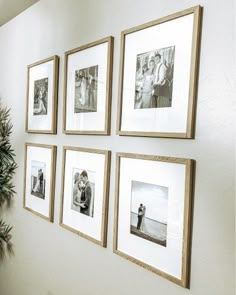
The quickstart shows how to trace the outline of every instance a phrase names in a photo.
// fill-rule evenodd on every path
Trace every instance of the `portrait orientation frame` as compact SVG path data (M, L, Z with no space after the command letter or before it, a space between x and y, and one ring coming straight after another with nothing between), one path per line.
M57 119L58 97L58 90L59 68L59 56L55 55L48 58L39 61L34 63L27 66L27 87L25 127L25 131L29 133L52 134L57 134ZM43 88L44 86L44 93L41 98L41 105L39 99L40 91L40 87Z
M113 252L128 260L137 264L185 288L189 288L190 268L190 258L192 215L194 161L190 159L166 157L150 155L141 155L126 153L116 153L116 178ZM143 208L145 208L145 218L138 219L140 211L144 213Z
M63 133L68 134L105 135L110 135L112 83L113 59L113 53L114 37L111 36L104 38L65 52L64 83L64 101L63 124Z
M107 244L107 226L108 216L109 190L110 170L111 152L106 150L91 149L79 147L65 146L63 147L62 176L61 196L60 219L59 224L64 228L105 248ZM87 183L84 190L86 195L86 187L90 186L91 192L89 198L89 210L83 211L76 205L77 207L74 206L75 190L75 186L78 190L79 177L77 182L75 182L75 175L77 174L82 175L86 170L87 174L87 178L89 185ZM81 192L80 200L76 202L81 202L82 196ZM79 162L78 166L74 165ZM100 168L102 172L99 171Z
M55 185L56 163L57 147L53 145L40 144L32 143L25 143L25 158L24 169L23 208L24 208L32 213L49 221L49 222L53 222L54 218L54 207ZM39 176L39 172L41 173L41 177Z
M125 136L159 137L174 138L183 138L188 139L194 137L195 127L196 99L197 95L198 73L200 49L200 43L202 10L202 6L196 6L121 32L120 65L118 103L117 124L117 134Z

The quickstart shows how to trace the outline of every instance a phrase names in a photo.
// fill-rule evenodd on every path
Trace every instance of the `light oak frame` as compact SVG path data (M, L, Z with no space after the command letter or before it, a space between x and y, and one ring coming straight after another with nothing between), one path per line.
M108 217L109 195L110 170L111 152L106 150L92 149L84 148L80 147L64 146L63 149L62 170L61 187L61 194L60 215L59 222L60 226L86 239L93 242L98 245L105 247L107 246L107 229ZM64 190L65 184L64 186L65 176L66 154L67 150L72 151L90 153L101 154L105 155L104 172L104 184L103 199L102 203L103 203L102 214L101 237L100 241L82 232L63 223L63 212L64 194Z
M185 288L189 288L190 284L190 258L191 242L192 220L193 192L194 168L195 164L194 160L181 158L165 157L161 156L149 155L134 154L128 153L116 153L116 173L115 196L114 228L113 252L128 260L137 264L142 267L171 281ZM182 271L181 280L175 277L158 269L123 252L118 249L118 226L119 222L118 218L119 214L119 196L120 174L120 158L128 158L144 160L155 161L160 161L162 162L182 164L186 166L185 179L185 184L184 215L183 239L182 262Z
M196 6L173 14L135 27L121 32L120 59L119 82L118 102L117 121L117 135L126 136L158 137L173 138L182 138L189 139L194 138L195 130L196 103L197 97L198 75L199 66L200 46L201 32L202 14L202 10L203 10L201 6ZM190 14L194 14L194 20L192 38L191 65L189 85L188 108L186 132L182 133L172 132L160 132L126 131L121 131L122 117L123 86L124 63L125 51L125 39L126 35L131 34L144 29L161 24L165 22L172 21L178 18L189 15Z
M111 117L112 85L113 63L113 55L114 41L114 37L110 36L99 40L79 47L65 52L64 79L64 97L63 120L63 133L68 134L91 135L110 135L111 123ZM98 45L102 44L104 43L108 43L107 62L106 88L106 92L105 115L105 125L104 130L66 130L66 121L67 93L67 86L68 88L67 82L68 60L68 56Z
M58 90L59 70L59 57L56 55L47 58L34 63L27 66L27 87L26 106L25 127L25 131L29 133L46 134L56 134L57 132L57 119L58 99ZM37 129L29 129L28 124L29 99L29 95L30 75L30 69L36 66L38 66L45 63L51 61L53 61L53 91L52 98L53 102L51 124L52 122L52 128L47 130Z
M54 218L54 208L55 188L56 161L57 151L57 147L53 145L40 144L30 143L25 143L25 151L24 172L24 182L23 195L23 208L40 217L50 222L53 222ZM28 147L37 147L42 148L51 149L51 161L50 165L51 165L50 186L49 199L50 197L49 204L49 215L48 217L26 206L26 186L27 166L27 151Z

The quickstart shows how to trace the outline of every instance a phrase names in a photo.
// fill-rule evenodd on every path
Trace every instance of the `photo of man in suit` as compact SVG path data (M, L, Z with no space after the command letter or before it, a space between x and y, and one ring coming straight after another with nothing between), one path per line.
M140 204L139 208L138 209L138 217L137 228L139 231L142 223L142 222L144 214L144 208L143 204Z
M95 183L96 175L94 171L86 170L85 169L73 168L73 172L72 173L73 177L72 182L72 190L71 209L88 216L93 218L94 213L94 209L95 187Z
M88 179L88 175L86 171L82 171L80 176L83 185L80 187L81 191L80 204L79 203L80 209L80 213L90 216L90 208L92 193L92 189L90 183Z
M173 78L174 72L175 46L169 46L171 47L161 48L153 51L142 53L137 55L136 60L136 69L135 86L134 109L162 108L171 107L172 103Z

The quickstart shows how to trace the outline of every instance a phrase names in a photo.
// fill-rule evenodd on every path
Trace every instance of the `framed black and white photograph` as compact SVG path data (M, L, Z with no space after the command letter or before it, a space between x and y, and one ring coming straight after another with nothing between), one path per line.
M48 78L44 78L39 80L34 81L34 95L33 114L34 116L39 115L47 115L48 111Z
M82 113L97 112L97 98L98 78L98 65L84 69L77 70L75 73L75 100L74 113Z
M57 149L56 146L30 143L25 143L25 160L24 183L24 190L23 207L29 211L53 223L54 196L55 188L55 177L56 153Z
M199 54L200 48L201 18L202 8L197 6L130 29L123 31L121 35L120 72L118 115L117 134L121 135L134 136L166 137L175 138L193 138L194 134L194 126L196 106Z
M72 183L73 189L73 193L72 204L71 209L91 217L93 217L94 213L94 207L95 185L95 181L96 175L95 171L81 170L83 169L74 168L73 171Z
M112 72L113 50L113 37L109 37L87 44L75 49L70 50L65 53L65 71L64 94L64 108L63 129L65 134L91 134L110 135L110 129L111 96L112 84Z
M163 48L153 51L140 54L137 55L136 64L135 91L134 105L134 109L158 108L171 107L172 105L173 73L174 75L174 60L175 46Z
M131 192L131 210L130 217L131 215L130 226L130 233L131 233L139 237L166 247L167 230L168 208L168 188L166 187L160 186L153 184L137 181L132 181Z
M110 165L110 152L102 150L90 149L75 147L64 147L63 156L62 190L61 204L60 223L61 226L104 247L106 247L108 198Z
M32 159L31 166L31 194L42 199L45 199L45 194L46 180L45 175L46 177L46 163L33 160Z
M189 276L190 254L192 200L193 170L194 161L189 159L144 155L122 153L118 153L116 159L117 163L116 172L116 190L114 232L114 252L119 255L173 282L187 288L189 287Z
M28 66L27 85L26 115L26 132L33 133L44 133L55 134L57 131L57 106L58 84L59 56L54 56L35 63Z

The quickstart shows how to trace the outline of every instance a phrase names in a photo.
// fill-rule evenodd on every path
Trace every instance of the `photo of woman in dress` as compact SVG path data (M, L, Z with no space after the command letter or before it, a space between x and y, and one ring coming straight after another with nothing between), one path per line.
M45 199L45 184L46 186L45 174L46 164L42 162L34 161L32 161L31 176L31 194L42 199Z
M75 71L75 92L74 109L74 113L79 113L96 112L97 110L97 99L98 77L98 65L78 70Z
M168 212L168 188L160 185L148 183L137 181L132 181L131 194L131 201L130 224L130 233L138 237L160 245L166 247L167 243Z
M36 115L47 115L47 109L48 91L48 78L43 78L45 79L42 79L35 81L34 86L34 107L33 114Z
M174 56L175 48L173 45L172 47L164 48L157 50L137 55L136 68L135 93L134 109L160 108L167 107L171 107L172 103L173 73L174 75Z
M93 217L94 205L95 182L95 172L74 168L73 175L72 201L71 208L72 209L83 214L88 216Z

